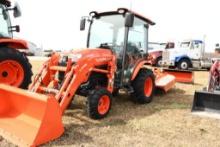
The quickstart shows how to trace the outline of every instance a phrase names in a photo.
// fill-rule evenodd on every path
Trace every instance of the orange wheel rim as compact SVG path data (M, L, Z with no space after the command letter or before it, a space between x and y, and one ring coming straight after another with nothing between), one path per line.
M110 106L110 100L108 96L106 95L105 95L101 97L99 101L98 108L98 112L101 114L105 114L108 110Z
M18 87L19 87L22 82L24 78L24 71L21 65L17 62L13 60L6 60L0 63L0 79L1 83L3 83Z
M144 86L144 92L146 97L149 97L151 95L153 88L153 82L151 78L147 78L145 81Z

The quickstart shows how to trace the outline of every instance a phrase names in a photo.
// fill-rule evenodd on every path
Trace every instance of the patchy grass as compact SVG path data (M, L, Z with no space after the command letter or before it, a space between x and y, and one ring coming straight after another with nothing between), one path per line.
M215 119L191 115L190 112L195 90L202 90L207 84L209 73L206 71L195 71L195 84L190 84L176 83L174 88L166 93L156 93L152 102L148 104L141 105L133 103L129 97L124 92L120 91L119 95L113 98L113 104L109 115L105 118L101 120L94 120L89 118L86 113L85 107L86 97L76 96L66 111L62 119L65 127L65 131L60 138L45 144L41 147L63 146L62 147L84 146L93 147L111 147L126 146L130 147L151 146L190 146L194 147L205 146L220 146L220 120ZM42 67L43 61L35 61L31 61L33 67L34 74ZM0 145L11 146L11 144L0 137Z

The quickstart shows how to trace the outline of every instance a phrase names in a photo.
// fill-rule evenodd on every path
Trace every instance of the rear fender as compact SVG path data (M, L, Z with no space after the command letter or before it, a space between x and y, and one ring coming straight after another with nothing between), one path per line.
M8 48L17 49L28 49L28 46L26 41L24 40L16 39L12 39L8 38L6 39L1 39L0 41L0 45L3 44L8 44L6 45Z
M131 81L133 81L138 73L141 67L142 69L143 67L143 65L148 63L149 62L145 60L141 60L137 62L133 68L132 71Z

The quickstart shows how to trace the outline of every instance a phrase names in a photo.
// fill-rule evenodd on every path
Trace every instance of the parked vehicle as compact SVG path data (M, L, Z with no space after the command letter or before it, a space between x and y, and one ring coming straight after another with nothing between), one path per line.
M167 91L173 87L175 83L175 77L159 70L152 70L146 67L147 60L141 54L135 45L134 47L132 42L138 42L148 38L148 26L156 24L153 21L133 11L124 8L120 8L116 11L104 12L100 13L92 11L88 17L83 16L81 20L80 29L84 31L86 22L90 22L90 27L88 35L87 48L63 53L53 52L51 58L46 61L30 86L29 90L25 90L4 84L0 84L0 122L1 134L12 142L21 146L38 146L54 139L59 138L64 131L62 120L62 116L67 107L76 94L87 97L86 109L90 117L94 119L100 119L106 117L110 111L112 103L112 96L117 94L119 90L124 90L127 94L131 94L132 100L136 103L142 104L151 102L153 98L155 89L159 88ZM147 51L147 40L142 47Z
M177 67L179 69L186 70L189 68L191 68L210 69L213 63L213 61L211 58L205 57L204 56L205 45L203 41L199 40L195 40L189 39L191 40L185 40L181 42L180 42L178 47L173 49L168 49L163 51L163 55L162 62L163 66L167 66L170 68L175 68Z
M210 74L207 86L202 90L196 90L194 96L193 104L192 106L191 113L197 115L202 116L211 117L215 118L220 119L220 61L218 60L216 60L212 66L210 70Z
M0 0L0 83L4 83L10 85L18 87L25 89L27 89L30 83L31 83L32 71L32 67L28 59L22 52L18 51L20 49L28 49L27 42L23 40L17 39L13 39L13 34L12 34L14 31L19 32L20 29L19 26L13 26L11 25L10 16L8 12L9 11L13 10L14 14L13 12L15 18L21 16L20 8L19 7L17 3L15 3L15 7L11 9L11 2L8 0Z
M149 59L149 64L154 65L152 66L162 67L162 56L163 50L167 49L171 49L175 47L175 43L173 42L169 42L165 43L159 43L159 44L158 48L153 49L149 50L149 57L150 61Z

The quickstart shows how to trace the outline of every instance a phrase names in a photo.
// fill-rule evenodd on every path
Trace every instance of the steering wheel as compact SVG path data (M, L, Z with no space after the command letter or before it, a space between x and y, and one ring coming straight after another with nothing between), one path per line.
M116 52L116 50L120 50L121 48L122 47L114 43L101 43L99 48L103 48L113 50L111 51Z

